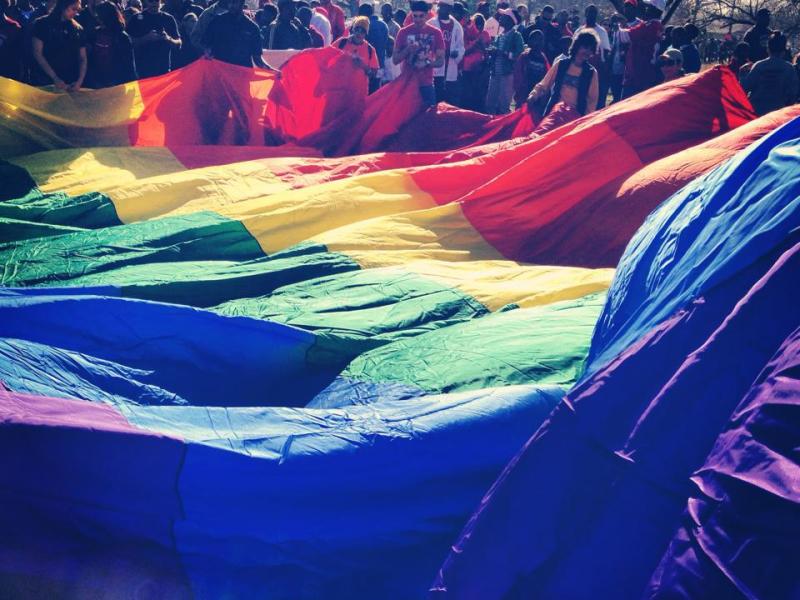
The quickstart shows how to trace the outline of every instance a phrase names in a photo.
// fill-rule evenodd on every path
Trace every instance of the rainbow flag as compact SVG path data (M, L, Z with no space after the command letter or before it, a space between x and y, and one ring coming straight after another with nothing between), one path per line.
M182 71L108 90L63 97L0 79L0 170L4 184L0 194L0 383L0 442L13 461L2 473L4 515L0 584L11 591L82 597L110 589L121 596L144 588L169 597L415 597L425 594L458 532L498 474L555 407L558 416L608 361L624 355L657 320L648 311L635 328L622 311L644 310L644 291L626 300L619 283L661 281L659 277L635 274L635 250L670 223L664 209L741 160L743 150L775 129L793 131L796 107L756 120L733 75L720 68L670 84L552 131L539 133L525 111L497 120L447 110L426 114L426 122L452 125L419 153L401 150L418 124L415 88L400 80L393 91L348 105L344 94L348 65L335 52L302 52L288 62L280 81L265 73L203 61ZM507 591L490 576L482 589L464 572L479 576L468 551L461 562L449 559L437 589ZM297 100L314 89L326 90L302 108ZM397 117L390 128L381 121L382 109ZM488 537L480 551L496 552ZM506 580L519 573L509 561Z

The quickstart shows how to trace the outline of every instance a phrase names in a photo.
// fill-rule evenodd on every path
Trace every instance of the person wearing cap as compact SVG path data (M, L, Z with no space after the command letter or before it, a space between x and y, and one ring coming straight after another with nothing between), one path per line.
M367 40L371 22L367 16L359 15L351 22L351 36L341 38L332 45L351 57L354 65L364 76L360 87L365 97L370 91L370 80L375 77L379 67L376 51Z
M516 29L517 19L512 9L501 9L498 13L498 20L502 31L495 39L490 50L491 56L489 84L486 99L486 109L489 114L505 114L509 112L514 90L513 74L515 62L524 50L524 43L521 33Z
M434 82L437 101L444 101L452 105L458 105L458 88L459 64L465 55L464 35L462 26L451 15L453 0L439 0L438 5L437 16L427 21L429 25L441 31L444 43L444 53L445 59L443 65L434 69Z
M745 33L743 41L749 43L750 53L749 59L753 62L759 61L768 57L768 41L773 32L770 28L771 13L769 9L765 8L760 8L756 14L756 23Z
M666 0L650 0L645 5L645 14L646 20L637 24L630 28L619 29L621 43L629 43L630 47L626 55L626 65L623 82L623 98L628 98L655 85L659 79L653 59L655 50L662 38L663 30L661 19Z
M658 58L658 65L664 82L671 81L685 75L683 68L683 57L681 51L674 48L669 48Z
M773 32L768 43L769 57L754 64L748 74L742 81L742 86L746 92L756 113L760 116L792 104L797 100L798 90L798 81L793 67L784 57L786 53L787 41L785 36L779 32Z
M444 41L441 31L428 24L428 12L430 7L426 1L414 0L410 4L412 23L402 28L398 33L392 58L395 65L403 64L403 72L412 72L417 79L423 104L430 106L435 106L437 100L433 83L433 69L444 65Z
M573 39L568 58L561 58L552 66L543 80L535 86L528 98L529 105L533 105L542 97L549 96L543 116L550 114L558 103L566 106L559 113L571 119L596 111L599 89L599 81L596 69L588 61L595 52L600 41L592 31L583 31Z

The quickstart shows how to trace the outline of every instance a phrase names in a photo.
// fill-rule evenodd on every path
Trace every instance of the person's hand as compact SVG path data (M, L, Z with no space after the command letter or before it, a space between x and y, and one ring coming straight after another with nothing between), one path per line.
M66 83L59 78L56 77L53 82L55 88L59 91L67 91L69 87Z
M206 49L205 51L204 49L203 57L208 60L211 60L213 57L210 49Z
M82 82L78 81L77 81L67 86L67 91L72 92L76 92L81 89Z

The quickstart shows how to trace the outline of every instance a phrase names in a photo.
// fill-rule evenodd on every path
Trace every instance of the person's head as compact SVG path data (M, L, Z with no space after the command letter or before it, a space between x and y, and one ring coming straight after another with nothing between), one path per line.
M453 2L452 15L457 21L462 22L466 16L466 8L462 2Z
M500 26L503 30L507 31L513 28L517 23L516 18L513 12L510 9L506 8L498 11L497 19Z
M532 50L537 51L541 51L544 47L544 40L545 42L544 34L541 30L537 29L531 32L528 37L527 44Z
M437 15L440 21L449 21L452 10L452 6L453 0L439 0L438 5L437 11Z
M278 0L278 6L277 4L278 11L277 20L284 22L288 22L295 18L296 14L296 8L294 0Z
M549 5L545 5L542 9L541 16L543 20L549 22L553 21L554 16L555 12L553 7Z
M750 49L750 45L746 42L740 42L735 46L733 54L738 63L742 64L746 63L749 59Z
M765 8L762 8L757 11L756 16L756 25L762 28L768 28L770 23L771 17L771 13L769 9Z
M529 10L526 4L519 4L516 6L516 10L520 17L522 23L527 23L530 17Z
M420 0L414 0L410 5L413 24L417 27L422 27L428 18L429 7L428 3Z
M484 17L484 20L488 19L493 13L491 6L488 2L480 2L476 8L477 13Z
M152 13L158 13L161 9L161 0L142 0L143 6L143 12Z
M392 4L387 2L387 3L382 4L381 9L381 17L384 21L389 22L393 19L394 13Z
M590 27L594 27L597 23L598 14L598 10L597 5L591 4L585 8L584 14L586 25Z
M672 47L680 49L680 48L688 43L688 39L684 27L676 26L678 27L673 27L669 41Z
M401 24L405 23L408 14L406 10L402 9L397 9L394 15L394 19L397 23Z
M228 10L231 14L236 15L241 14L243 11L245 0L228 0Z
M665 81L669 81L676 78L679 75L682 68L683 60L682 52L675 48L670 48L661 55L658 60L658 65Z
M569 55L573 62L577 64L582 64L596 54L597 48L599 44L599 40L597 34L592 31L583 31L572 40L569 50Z
M626 0L623 7L623 12L625 17L628 22L634 21L637 17L637 12L638 12L636 0Z
M198 19L197 15L188 11L183 17L180 24L180 28L182 33L182 37L187 38L191 35L197 23Z
M485 24L485 19L482 14L477 13L472 16L472 21L478 31L481 32L484 30Z
M310 7L302 6L297 9L297 18L305 28L309 28L311 23L311 19L313 15Z
M768 42L768 51L770 56L781 57L786 53L787 45L787 38L780 32L775 32L770 35Z
M568 23L569 17L569 13L565 10L563 10L558 12L556 16L556 22L562 27Z
M66 21L72 21L80 12L81 8L81 4L80 0L57 0L50 14L53 17Z
M358 8L357 12L358 16L364 16L369 17L373 16L374 12L374 6L371 1L367 1L361 3Z
M107 1L103 1L96 5L95 12L101 27L111 32L117 33L125 30L125 21L122 13L117 5Z
M698 27L691 23L688 23L684 28L687 38L687 43L692 43L696 39L700 32Z
M351 32L351 39L354 44L363 44L369 31L370 24L369 17L361 15L353 19L350 30Z

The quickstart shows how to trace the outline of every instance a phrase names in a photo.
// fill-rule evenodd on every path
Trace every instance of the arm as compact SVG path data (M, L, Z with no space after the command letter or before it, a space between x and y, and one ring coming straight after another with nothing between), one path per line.
M56 89L63 91L67 89L67 85L58 77L43 55L43 44L42 40L35 36L32 38L33 54L37 63L48 77L50 77Z
M454 29L453 38L451 42L451 51L453 51L457 54L454 56L456 63L460 63L465 54L464 35L463 30L460 26Z
M548 71L544 78L534 87L528 97L528 102L534 102L544 95L550 92L556 77L558 61L548 70Z
M70 91L76 91L80 89L84 81L87 69L87 54L85 46L81 46L79 50L79 72L78 79L69 86L68 89Z
M176 49L181 47L182 43L175 19L170 15L165 21L165 27L164 29L166 41L172 45Z
M741 82L743 88L747 93L751 92L758 87L758 81L760 69L757 67L752 67L746 75Z
M433 63L430 65L435 68L441 67L444 63L445 59L445 49L443 37L440 31L437 29L438 34L435 38L436 42L435 43L436 46Z
M599 80L598 73L595 69L587 94L586 115L596 110L599 96Z

